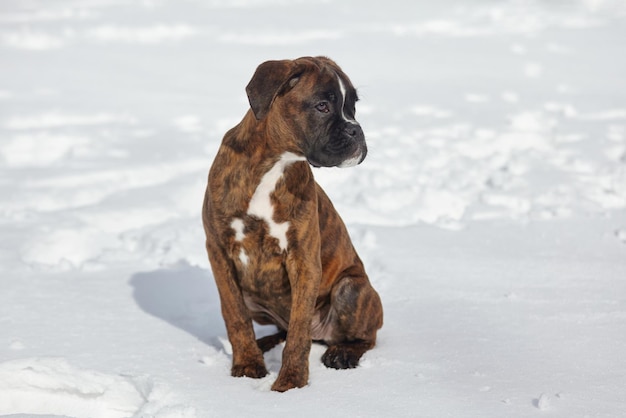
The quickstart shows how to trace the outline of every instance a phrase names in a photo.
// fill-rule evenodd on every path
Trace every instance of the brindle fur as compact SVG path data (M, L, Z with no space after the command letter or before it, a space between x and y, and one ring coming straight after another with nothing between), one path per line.
M319 57L261 64L247 88L251 107L240 123L226 133L209 174L203 210L203 221L207 239L206 246L221 300L222 312L233 351L232 375L259 378L267 374L262 353L286 338L281 369L272 389L277 391L306 386L308 379L308 359L312 340L320 340L329 346L322 359L326 366L339 369L356 367L363 353L375 345L377 331L382 325L382 306L378 295L369 282L362 263L354 249L345 226L326 194L315 181L308 161L296 161L287 167L271 195L274 222L289 222L286 251L281 250L275 237L270 235L266 221L247 214L249 202L263 176L285 152L308 156L315 151L317 144L333 133L321 125L308 109L312 105L311 98L324 94L337 76L341 77L348 90L350 113L353 118L356 93L349 80L333 61ZM262 324L276 324L280 333L256 341L252 321ZM237 241L231 223L236 218L243 220L245 239ZM249 261L245 265L239 256L242 246Z

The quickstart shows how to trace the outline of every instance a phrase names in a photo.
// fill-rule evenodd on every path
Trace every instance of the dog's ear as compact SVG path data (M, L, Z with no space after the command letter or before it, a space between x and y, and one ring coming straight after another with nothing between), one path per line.
M258 66L251 80L246 87L246 91L251 108L257 120L262 119L267 113L276 96L295 86L299 78L301 71L300 66L293 61L289 60L281 60L279 61L266 61Z

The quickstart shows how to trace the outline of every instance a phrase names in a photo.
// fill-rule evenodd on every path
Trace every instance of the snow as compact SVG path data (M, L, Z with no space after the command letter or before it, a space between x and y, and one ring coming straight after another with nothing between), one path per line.
M418 2L297 1L267 0L207 1L35 0L0 4L0 415L89 417L324 416L380 417L621 416L626 410L626 80L626 5L621 0L501 0ZM327 369L319 362L325 347L313 345L309 386L281 394L269 391L281 365L281 345L265 355L269 376L259 380L229 377L231 352L205 250L200 211L207 173L223 134L241 119L247 109L244 87L262 60L326 54L340 64L358 89L357 118L367 137L369 153L362 165L346 169L315 169L315 174L342 215L385 307L385 321L375 348L365 354L358 369L340 371ZM259 336L273 332L272 327L257 327Z
M43 358L34 358L4 362L0 371L3 399L2 410L18 412L24 409L40 413L52 413L63 414L67 405L71 405L77 415L86 416L95 415L100 416L123 417L131 415L143 404L143 398L132 383L120 376L110 376L100 373L75 369L63 359Z

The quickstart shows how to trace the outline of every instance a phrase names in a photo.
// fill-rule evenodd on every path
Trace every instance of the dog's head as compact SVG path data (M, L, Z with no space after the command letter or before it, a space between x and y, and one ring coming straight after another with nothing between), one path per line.
M354 166L362 162L366 155L367 149L363 132L360 125L355 119L355 104L358 99L356 91L349 79L336 63L326 57L304 57L294 60L270 61L262 63L257 69L246 89L251 108L257 120L266 120L269 129L282 138L289 138L284 150L303 154L310 164L317 167L347 167Z

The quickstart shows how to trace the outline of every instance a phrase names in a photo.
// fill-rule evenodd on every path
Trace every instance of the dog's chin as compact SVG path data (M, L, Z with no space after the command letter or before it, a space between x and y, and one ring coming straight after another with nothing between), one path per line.
M363 152L359 152L359 153L355 155L344 160L344 161L337 165L337 167L342 168L354 167L354 166L358 165L363 161L365 157L365 153Z
M365 156L365 152L360 152L358 153L343 159L339 158L323 158L323 159L312 156L307 157L308 163L315 168L326 167L333 167L344 168L353 167L359 164L364 160Z
M316 168L327 167L325 168L338 167L342 165L344 161L340 160L332 159L323 161L318 159L312 158L307 158L308 163L313 167Z
M342 160L335 157L331 156L321 153L315 153L317 154L307 156L307 160L309 164L315 168L328 167L335 167L341 164Z
M314 159L309 157L308 156L307 161L311 166L315 168L319 168L323 166L323 165Z
M349 149L342 150L339 152L330 152L323 150L317 150L307 153L306 158L309 164L315 168L326 167L337 167L342 168L353 167L361 163L365 159L367 152L367 146L354 146Z

